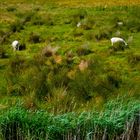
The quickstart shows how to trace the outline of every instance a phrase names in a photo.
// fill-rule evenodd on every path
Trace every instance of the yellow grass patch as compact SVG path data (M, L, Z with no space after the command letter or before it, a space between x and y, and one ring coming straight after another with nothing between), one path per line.
M136 5L140 5L140 0L52 0L55 2L59 4L59 5L66 6L70 6L83 7L88 6L86 7L99 6L109 6L124 5L129 5L127 6Z

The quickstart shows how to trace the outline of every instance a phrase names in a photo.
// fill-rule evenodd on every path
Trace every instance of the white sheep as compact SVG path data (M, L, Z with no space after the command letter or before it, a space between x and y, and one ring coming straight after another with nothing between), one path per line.
M82 25L81 22L78 22L77 25L78 28Z
M123 24L123 22L122 23L121 21L116 23L120 26L124 25Z
M113 47L114 43L121 42L125 44L127 46L128 45L124 40L124 39L117 37L113 37L112 39L111 37L111 42Z
M19 50L19 42L16 40L12 42L12 46L14 51Z

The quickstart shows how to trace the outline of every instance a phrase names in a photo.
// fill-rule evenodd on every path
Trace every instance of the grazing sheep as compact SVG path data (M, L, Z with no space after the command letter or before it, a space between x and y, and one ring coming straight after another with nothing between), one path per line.
M12 42L12 46L14 51L19 50L19 42L16 40Z
M112 39L111 37L111 42L113 47L114 43L121 42L125 44L127 46L128 45L124 40L124 39L117 37L113 37Z
M78 22L77 26L78 28L82 25L81 22Z
M123 24L123 22L119 21L121 22L117 22L118 26L122 26Z

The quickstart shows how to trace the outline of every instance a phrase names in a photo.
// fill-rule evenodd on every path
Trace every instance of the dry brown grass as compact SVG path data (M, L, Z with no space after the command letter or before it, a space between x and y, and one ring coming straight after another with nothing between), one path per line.
M85 7L102 6L109 6L126 5L130 6L133 5L140 5L140 0L46 0L48 1L44 0L35 0L37 1L29 0L31 1L25 0L1 0L1 8L8 4L9 5L15 5L15 3L17 7L20 7L28 10L29 9L34 5L42 5L46 3L55 3L60 6L77 7Z
M124 5L129 5L127 6L136 5L140 5L140 0L64 0L66 1L62 0L52 0L55 2L59 4L59 5L66 6L70 6L83 7L88 6L86 7L99 6L109 6Z

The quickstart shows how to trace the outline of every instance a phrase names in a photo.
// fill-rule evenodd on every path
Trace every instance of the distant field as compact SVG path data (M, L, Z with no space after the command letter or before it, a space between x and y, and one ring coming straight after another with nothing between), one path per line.
M6 2L13 3L18 3L20 2L26 4L24 3L28 4L31 3L42 4L48 2L57 3L58 5L71 6L78 6L76 7L83 6L81 7L90 6L107 6L122 5L140 5L140 0L35 0L37 1L31 0L17 0L19 1L15 0L11 1L12 0L1 0L1 2L5 2L6 4Z
M78 6L76 7L83 6L83 7L87 6L91 7L92 6L107 6L122 5L136 5L140 4L140 0L54 0L55 2L61 5L70 6Z

